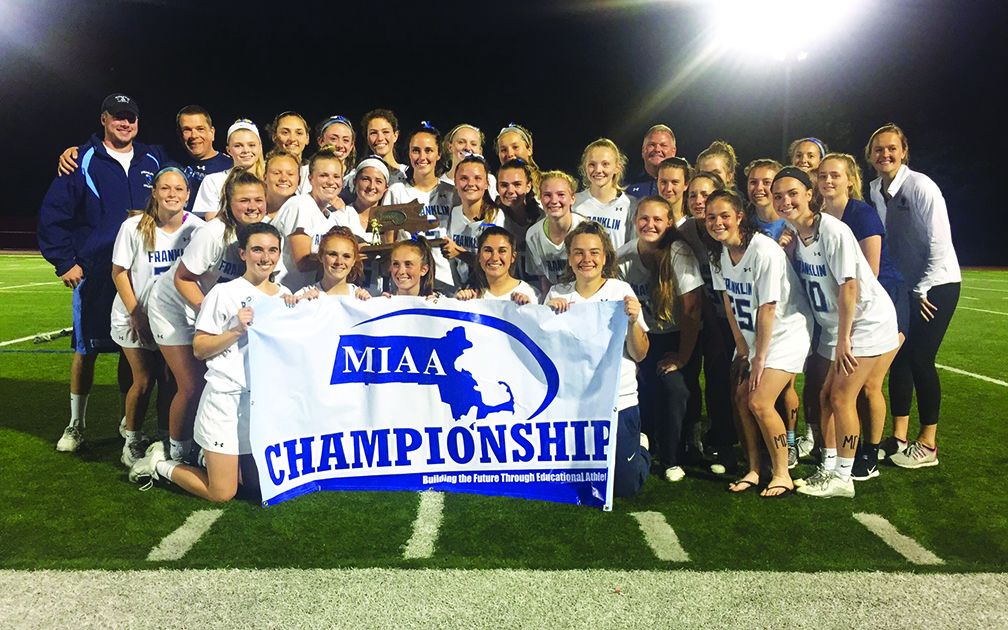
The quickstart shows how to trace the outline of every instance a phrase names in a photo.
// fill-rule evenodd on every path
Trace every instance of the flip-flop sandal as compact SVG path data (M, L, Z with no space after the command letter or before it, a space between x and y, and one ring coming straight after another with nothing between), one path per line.
M765 490L783 489L784 492L774 495L761 495L762 498L771 499L777 499L785 497L791 494L795 493L795 489L782 486L768 486Z
M734 493L740 493L745 492L751 490L757 486L759 482L752 482L748 480L743 479L739 479L728 486L727 491ZM733 489L745 484L745 487L740 489Z

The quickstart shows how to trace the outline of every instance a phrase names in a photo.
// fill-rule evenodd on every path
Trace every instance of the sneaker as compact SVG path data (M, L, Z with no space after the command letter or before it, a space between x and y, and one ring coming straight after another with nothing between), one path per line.
M640 444L644 449L649 451L649 441L648 437L645 433L641 432L640 435Z
M879 471L876 463L871 463L867 457L860 457L855 460L852 470L851 478L857 481L865 481L879 476Z
M889 436L882 441L879 446L879 460L885 460L900 452L904 451L907 447L908 443L893 436Z
M154 442L147 450L145 455L133 464L129 473L129 480L134 483L138 482L141 477L148 477L153 480L159 479L156 469L156 463L166 460L165 455L164 444L161 442Z
M852 480L842 481L834 474L830 473L816 478L816 483L811 483L798 487L796 491L801 494L823 498L838 497L854 498L855 494L854 484ZM812 480L810 476L806 481Z
M71 424L65 429L63 434L56 444L56 450L60 452L76 452L83 443L84 439L82 431L77 425Z
M125 439L127 438L126 430L127 432L126 422L126 418L124 415L120 422L119 429L119 433L122 438Z
M727 449L716 454L715 463L711 464L710 469L713 474L730 474L734 475L738 470L738 462L735 454L734 449Z
M812 452L815 446L814 439L804 435L796 437L796 446L798 450L798 457L803 458L808 457Z
M796 446L788 445L788 470L795 468L798 462L798 450Z
M937 448L932 449L925 446L919 442L915 441L909 445L906 449L899 453L894 454L889 460L894 464L903 468L917 468L933 466L937 466L939 462L937 456Z
M685 478L685 473L682 467L676 466L666 468L665 473L665 477L668 481L673 482L679 482Z
M827 478L833 476L833 472L827 472L822 465L819 465L813 474L805 478L794 479L793 484L798 487L821 484L825 482Z
M145 452L143 443L139 440L135 440L132 442L126 442L123 447L122 451L121 460L126 467L131 468L136 462L144 457Z

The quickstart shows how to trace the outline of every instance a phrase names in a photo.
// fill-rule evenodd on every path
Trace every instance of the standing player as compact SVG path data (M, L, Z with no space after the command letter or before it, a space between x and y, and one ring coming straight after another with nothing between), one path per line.
M254 317L254 306L261 300L290 293L285 288L270 281L270 275L280 256L280 235L273 226L262 222L242 227L237 239L238 253L245 267L244 273L232 281L214 286L202 302L192 346L196 360L206 360L206 387L201 396L194 429L195 440L203 450L206 465L205 469L166 459L162 442L154 443L144 458L135 463L129 474L131 482L146 477L171 481L190 493L215 502L226 502L234 497L240 485L258 489L258 479L251 453L249 418L248 347L247 329Z
M297 193L303 193L308 192L308 164L302 164L302 155L309 142L310 137L308 127L304 118L295 112L287 111L278 115L267 128L273 143L273 148L271 152L281 149L291 154L298 164Z
M135 213L122 224L115 242L112 258L112 278L118 292L111 312L111 334L127 358L132 372L132 384L126 398L124 435L125 439L121 460L128 468L143 456L144 449L139 432L155 382L158 383L158 415L168 421L169 405L175 389L165 376L165 366L151 332L148 316L148 299L157 276L168 270L189 242L193 231L204 222L184 210L189 198L188 181L183 172L174 167L166 167L153 180L153 192L142 212Z
M585 221L572 230L565 240L568 256L568 265L561 278L561 283L551 289L545 303L559 313L566 313L572 304L622 300L627 318L627 329L621 364L617 404L618 409L614 479L614 495L620 497L633 496L642 488L648 477L651 459L647 446L647 439L640 429L640 417L637 398L637 363L643 360L649 350L648 329L643 317L641 306L632 289L627 283L617 279L617 259L606 229L596 222Z
M497 201L504 214L504 228L514 235L517 259L514 274L518 277L530 283L534 286L539 286L539 277L528 272L528 249L526 237L529 228L544 215L536 198L532 183L533 172L530 166L521 159L515 158L504 162L499 170L497 179L498 193Z
M644 433L655 438L667 481L678 482L686 476L682 466L687 462L689 442L682 437L694 432L686 423L688 406L694 396L699 400L699 384L700 354L696 343L700 325L702 289L703 283L696 260L688 245L672 223L672 205L660 196L649 196L639 202L635 221L637 236L618 251L620 278L630 284L642 305L645 323L648 327L649 350L640 364L638 376L641 418ZM698 410L694 421L700 421ZM696 381L695 389L689 384Z
M658 174L658 195L668 201L671 209L670 219L675 227L682 227L687 219L686 196L692 173L689 163L684 158L672 157L663 161L659 167Z
M810 345L810 317L807 303L800 293L798 280L781 247L770 238L754 230L747 222L741 198L731 191L717 191L708 197L706 207L707 230L715 243L711 250L713 288L723 292L723 299L735 340L736 354L732 366L736 405L749 462L749 473L728 487L733 492L746 491L760 483L761 455L759 432L771 456L772 477L760 496L781 497L791 493L794 487L788 469L788 449L784 423L775 407L775 402L804 364Z
M574 227L584 221L584 217L571 211L575 198L576 183L573 177L561 171L549 171L542 174L541 187L542 207L546 215L526 231L527 253L526 268L527 274L539 277L541 295L545 295L553 285L557 284L567 264L567 259L565 246L566 238Z
M461 162L456 170L456 191L462 203L452 209L448 232L448 240L441 248L442 255L451 262L452 278L451 295L467 283L472 268L476 261L475 255L479 234L490 225L503 226L504 216L489 194L489 173L485 158L478 155L469 155Z
M825 157L828 151L824 143L819 139L812 137L808 137L795 140L790 145L788 151L788 155L791 161L791 165L796 167L807 173L812 181L815 181L820 163Z
M809 206L814 198L808 174L796 167L786 167L777 174L772 185L773 202L777 212L789 222L797 236L793 249L794 265L821 331L815 353L831 362L819 394L822 413L820 423L824 445L822 468L797 492L819 497L854 496L854 486L851 478L860 428L856 403L859 392L871 380L879 389L872 398L877 403L868 413L885 421L885 405L880 386L899 345L895 308L876 278L849 228L830 215L814 213Z
M310 193L295 195L285 202L271 222L283 236L281 266L273 280L282 284L294 292L315 282L319 273L318 247L321 239L334 225L333 212L345 205L338 195L342 191L343 163L336 155L333 148L328 146L317 150L309 160Z
M727 142L720 140L715 140L710 146L699 154L695 163L696 170L700 172L714 172L722 179L726 190L735 190L735 178L737 166L737 160L734 148Z
M622 183L628 159L610 139L601 138L586 146L580 164L581 179L585 189L576 195L573 211L606 227L614 247L618 249L635 234L631 220L637 199L625 194Z
M258 129L252 121L245 119L239 119L228 129L226 150L232 161L232 168L240 168L247 169L261 179L264 174L265 167L261 142ZM198 193L192 193L196 199L191 211L199 217L209 221L219 212L224 183L231 170L230 169L206 175Z
M440 135L439 131L425 122L420 127L412 131L407 139L410 167L407 172L408 180L391 184L383 201L383 205L402 204L417 201L423 205L422 215L435 217L438 221L437 235L447 235L452 209L456 203L456 193L454 183L444 183L443 178L439 179L439 164L442 159ZM443 293L453 293L451 266L440 250L434 250L433 257L437 282L436 290ZM413 236L401 232L400 237L408 237Z
M193 336L196 319L206 293L219 282L228 282L244 272L244 261L238 252L237 231L240 226L261 222L266 215L265 186L255 175L245 169L237 168L231 171L224 187L225 210L193 234L190 244L168 272L159 277L151 293L149 314L152 332L175 379L178 388L172 402L170 414L170 458L177 461L188 456L191 449L191 432L197 404L204 385L205 366L193 353Z
M456 168L464 158L471 154L484 155L483 146L485 142L485 134L478 128L466 122L455 126L445 137L442 143L441 150L442 159L450 158L450 165L440 177L440 181L454 188L454 177ZM497 197L497 184L494 175L490 173L489 178L490 183L489 188L492 196ZM455 199L451 206L458 205L459 200Z
M99 353L120 351L110 336L110 314L116 291L111 279L113 244L129 209L143 208L150 194L152 177L166 165L166 158L158 147L150 147L134 141L138 131L138 109L134 100L125 94L110 94L102 103L100 114L103 136L94 135L80 149L81 167L70 174L54 179L39 209L37 235L41 252L67 287L73 289L73 356L70 380L71 406L70 421L57 445L57 451L75 452L83 442L87 401L93 385L95 364ZM128 389L126 363L120 354L120 391L123 397Z
M893 363L889 379L889 389L894 425L894 436L888 441L890 449L902 448L891 456L892 463L905 468L917 468L937 465L936 428L940 413L941 387L935 364L936 355L957 305L961 282L961 274L953 245L947 208L941 192L931 178L907 168L908 143L901 129L891 122L873 133L865 149L866 158L874 167L879 177L870 184L872 200L886 228L892 258L910 289L911 315L906 339ZM920 431L915 442L907 443L909 416L914 389L917 394Z
M496 141L497 153L501 164L513 159L522 159L531 169L533 190L539 192L540 170L533 158L533 141L531 131L513 122L501 129Z

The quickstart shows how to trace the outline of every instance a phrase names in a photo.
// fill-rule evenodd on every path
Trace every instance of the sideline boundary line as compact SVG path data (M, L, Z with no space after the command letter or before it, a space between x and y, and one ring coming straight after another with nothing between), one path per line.
M48 285L63 284L60 282L41 282L37 283L33 283L17 285L5 286L0 286L0 290L14 289L31 287L38 286Z
M956 308L960 308L966 310L991 314L1004 315L1002 316L1008 315L1006 312L994 311L963 306L960 306Z
M147 558L148 561L168 561L181 559L209 529L213 524L224 512L220 509L194 511L180 527L165 537L149 554Z
M912 563L920 565L941 565L945 562L933 553L922 546L913 539L901 533L886 519L880 515L864 513L854 513L853 517L889 546Z
M935 363L936 367L945 370L961 375L967 376L995 384L1005 387L1008 387L1008 382L993 378L977 374L956 368Z

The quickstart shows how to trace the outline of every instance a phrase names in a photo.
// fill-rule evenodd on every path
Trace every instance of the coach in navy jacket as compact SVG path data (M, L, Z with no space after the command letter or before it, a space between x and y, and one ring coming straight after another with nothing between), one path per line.
M57 445L59 451L75 451L83 441L84 413L93 381L95 360L99 352L119 351L110 334L110 314L116 291L111 278L113 246L119 229L130 210L143 208L152 190L152 181L159 170L168 164L162 150L134 142L138 129L138 111L135 101L124 94L112 94L102 103L101 122L104 129L104 137L94 136L80 149L81 167L71 174L57 177L50 186L39 211L37 233L40 249L66 286L74 289L73 301L74 329L73 344L75 351L71 373L71 421ZM125 376L120 383L121 392L130 385Z

